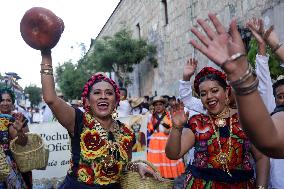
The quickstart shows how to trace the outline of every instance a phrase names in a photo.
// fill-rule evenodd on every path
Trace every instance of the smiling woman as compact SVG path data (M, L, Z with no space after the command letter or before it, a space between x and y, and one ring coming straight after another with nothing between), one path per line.
M122 123L113 119L112 115L120 100L119 88L113 80L101 74L95 74L86 82L81 95L85 112L83 112L77 108L69 106L66 102L57 96L55 91L51 55L51 50L42 51L41 76L43 98L50 108L61 125L68 130L71 140L71 150L72 156L70 169L63 183L59 188L64 189L80 188L85 189L114 188L120 188L120 180L123 170L137 171L142 177L147 173L158 179L158 175L152 171L141 165L131 163L132 152L132 148L134 141L134 133Z
M214 188L218 189L229 188L255 188L255 183L259 186L266 186L269 167L269 159L258 151L250 142L244 133L240 125L237 110L229 108L228 87L225 74L211 67L205 67L195 76L194 86L195 90L199 95L203 105L207 110L208 114L198 114L193 116L187 121L189 115L184 113L183 104L176 104L171 112L173 124L173 128L167 141L166 152L167 156L172 159L177 159L183 156L190 148L195 147L193 164L188 166L184 188L190 189L205 188ZM252 154L255 159L257 176L255 181L253 167L250 161Z

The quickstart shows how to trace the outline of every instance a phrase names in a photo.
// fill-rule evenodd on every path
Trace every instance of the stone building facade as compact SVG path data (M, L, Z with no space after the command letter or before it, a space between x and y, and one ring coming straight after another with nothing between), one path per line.
M242 27L246 20L254 16L258 17L263 16L266 25L275 24L278 32L282 34L281 39L284 39L284 27L282 26L284 15L284 0L121 0L95 40L107 36L111 36L116 32L125 27L133 31L133 36L137 38L143 38L157 46L157 50L158 68L153 68L148 62L143 62L135 66L134 72L130 74L133 84L127 88L131 96L156 95L162 95L166 94L171 95L178 95L178 80L182 78L182 69L187 59L194 56L199 60L198 71L205 65L213 65L209 60L191 47L188 42L193 36L190 31L191 26L196 26L196 18L206 18L209 12L216 12L223 23L227 26L233 17L237 17L239 23Z

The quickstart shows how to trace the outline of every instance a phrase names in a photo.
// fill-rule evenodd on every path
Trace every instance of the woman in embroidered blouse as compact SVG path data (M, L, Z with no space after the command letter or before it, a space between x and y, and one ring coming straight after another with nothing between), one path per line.
M170 115L168 111L166 111L166 100L163 98L158 96L154 98L152 103L154 107L154 111L149 120L147 127L147 132L149 144L147 156L147 160L151 162L156 166L160 173L162 177L167 178L175 178L180 175L184 172L184 164L182 158L177 160L171 160L166 157L165 150L166 143L169 135L170 130L172 126Z
M232 188L255 188L254 171L250 160L252 155L256 162L256 185L266 187L269 168L269 159L258 151L249 141L241 128L236 110L229 108L228 91L228 86L226 82L226 76L222 72L210 67L205 67L196 75L194 83L194 88L199 95L204 106L208 112L207 114L198 114L191 117L187 124L188 115L183 112L183 104L177 104L171 113L172 117L173 125L166 147L166 154L171 159L180 159L190 148L195 147L193 164L188 166L184 188L213 188L217 189Z
M71 107L63 100L56 95L52 69L51 50L42 51L41 78L43 95L45 101L51 109L57 119L69 132L71 139L72 152L71 166L65 179L60 188L62 189L83 188L88 189L111 188L120 188L119 180L122 175L124 168L139 172L142 177L147 173L151 174L158 179L158 175L149 170L145 166L134 164L130 164L134 135L132 131L123 124L113 119L112 114L119 101L119 89L114 81L101 74L94 75L86 82L82 95L83 103L85 111L84 113L78 109Z
M20 173L20 172L9 148L10 141L16 137L18 137L17 144L24 146L27 144L27 137L25 134L28 130L27 123L27 119L20 113L12 113L15 101L15 96L12 90L8 88L4 88L0 90L0 144L4 150L7 157L7 161L12 169L5 182L0 182L0 189L7 189L11 188L24 189L32 188L32 175L31 171L24 173Z

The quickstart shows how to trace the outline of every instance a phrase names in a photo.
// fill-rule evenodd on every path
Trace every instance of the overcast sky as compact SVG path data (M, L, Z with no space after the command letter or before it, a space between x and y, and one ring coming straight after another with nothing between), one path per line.
M91 38L96 38L96 37L111 14L119 2L119 0L105 0L103 1L95 0L18 0L7 0L3 1L0 1L0 17L1 21L0 46L1 61L0 66L0 71L3 76L5 72L15 72L22 78L18 83L23 87L33 84L40 86L40 62L41 60L40 51L35 50L28 46L23 40L20 33L20 21L26 11L33 7L44 7L49 9L52 11L64 21L65 29L57 46L52 50L53 60L53 65L56 66L59 62L62 63L71 59L75 62L81 57L80 43L84 43L88 49L90 45Z

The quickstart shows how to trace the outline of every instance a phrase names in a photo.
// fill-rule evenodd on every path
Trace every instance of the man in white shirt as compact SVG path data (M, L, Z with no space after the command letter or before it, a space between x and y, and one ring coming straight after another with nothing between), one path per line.
M127 98L127 89L125 88L120 88L120 100L119 104L117 108L117 113L118 117L125 117L129 115L130 115L131 111L131 107L129 102Z

